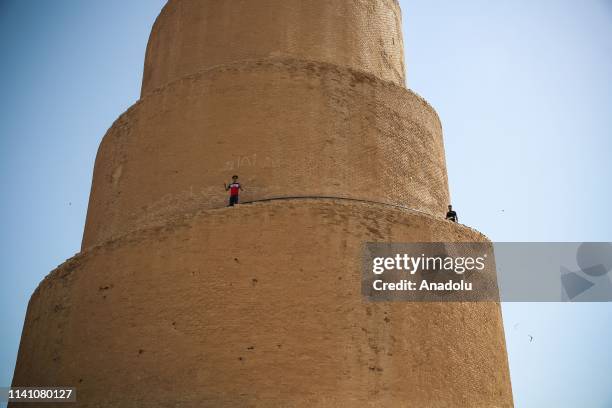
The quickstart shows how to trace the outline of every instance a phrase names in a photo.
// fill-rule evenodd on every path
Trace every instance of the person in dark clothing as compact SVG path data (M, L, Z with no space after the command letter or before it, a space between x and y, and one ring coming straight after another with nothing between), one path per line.
M232 177L232 181L233 182L228 185L224 183L225 190L230 192L229 202L228 206L233 206L239 202L239 192L243 190L239 182L238 181L238 177L239 176L235 175Z
M452 205L448 205L448 211L446 215L446 220L448 220L454 222L458 222L458 217L456 212L452 209Z

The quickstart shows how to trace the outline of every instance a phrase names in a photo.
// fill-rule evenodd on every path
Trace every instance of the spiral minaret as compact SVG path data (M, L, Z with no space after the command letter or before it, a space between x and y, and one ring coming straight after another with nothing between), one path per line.
M117 120L103 138L97 155L81 252L47 276L30 299L13 382L13 386L76 386L79 407L502 407L513 406L500 309L498 303L368 303L361 298L361 259L364 242L436 242L487 241L481 233L443 219L449 196L441 124L431 105L405 87L401 15L398 0L169 0L153 26L146 54L141 99ZM236 173L245 187L241 205L227 209L223 183Z

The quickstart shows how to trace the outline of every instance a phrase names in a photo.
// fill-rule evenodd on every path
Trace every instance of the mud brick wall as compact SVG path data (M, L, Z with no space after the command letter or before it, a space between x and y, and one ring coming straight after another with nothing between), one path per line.
M47 276L30 299L13 382L13 386L76 386L78 408L178 407L512 407L512 395L500 307L496 302L456 303L366 302L361 294L361 264L364 242L485 242L483 234L443 219L449 196L441 122L431 105L405 87L400 8L396 0L169 0L154 25L147 50L141 99L115 122L104 137L97 155L81 252ZM241 205L226 209L227 192L222 187L236 173L245 187Z
M230 209L206 210L163 226L137 231L89 250L61 266L43 282L31 299L14 384L77 384L79 407L309 407L509 407L511 394L499 304L491 302L467 303L365 303L361 296L361 253L364 242L482 241L487 239L474 230L429 216L388 206L339 200L304 200L294 199L251 204Z
M143 95L174 80L216 65L251 59L286 57L324 62L364 71L402 86L405 82L403 46L400 8L396 0L171 0L165 6L154 25L147 49L142 90Z
M111 128L101 144L96 162L83 248L155 222L164 222L183 213L203 208L218 208L226 205L227 195L222 185L236 172L245 188L241 200L248 201L279 197L316 196L343 197L405 206L443 217L449 200L442 131L438 117L432 107L411 91L364 73L328 64L287 59L267 59L219 66L181 79L151 93L128 111Z

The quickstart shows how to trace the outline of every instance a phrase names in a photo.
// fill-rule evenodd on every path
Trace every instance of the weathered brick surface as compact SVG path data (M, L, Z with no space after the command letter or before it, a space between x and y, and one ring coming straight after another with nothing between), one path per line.
M271 57L288 57L325 62L365 71L400 85L404 85L404 65L400 7L395 0L185 0L171 0L164 8L153 28L147 49L142 91L143 95L164 84L215 65L248 59L259 59Z
M422 99L405 88L399 4L394 0L170 0L155 24L148 46L141 100L117 120L103 140L97 155L82 252L49 275L32 296L24 327L13 384L17 386L77 386L79 407L456 407L510 407L512 399L500 309L497 303L365 303L360 293L360 264L364 242L486 241L477 231L442 220L449 199L441 124L434 110ZM241 200L271 200L226 209L223 183L237 173L246 189ZM308 195L311 199L277 199Z
M104 138L97 155L83 248L99 243L133 229L170 219L184 212L202 208L217 208L225 205L227 198L223 185L236 172L246 188L241 199L252 200L288 196L327 196L346 197L400 205L443 216L449 201L442 131L437 114L424 100L408 90L364 73L322 63L281 59L247 62L219 66L174 82L148 95L119 119Z
M419 407L507 407L512 405L500 309L496 303L367 303L360 298L361 254L364 242L482 241L487 238L470 229L426 215L382 205L333 200L282 200L207 211L155 228L138 231L92 249L57 269L43 281L30 302L14 385L76 384L81 407Z

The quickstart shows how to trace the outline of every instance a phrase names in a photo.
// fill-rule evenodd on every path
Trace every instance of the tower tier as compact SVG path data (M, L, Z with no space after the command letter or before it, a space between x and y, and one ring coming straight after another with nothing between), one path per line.
M224 207L227 194L222 186L234 173L239 175L245 189L241 199L247 201L284 197L342 197L398 205L443 217L449 198L441 125L435 111L420 97L406 89L362 72L323 63L288 59L267 60L218 66L171 83L144 98L117 120L104 138L97 155L83 244L83 249L135 229L153 225L199 209Z
M499 304L491 302L469 303L369 303L361 297L361 261L364 242L485 241L485 237L470 229L429 216L384 205L340 200L280 200L207 211L160 227L138 231L80 254L57 269L43 281L30 300L13 386L73 384L78 387L79 407L299 407L510 407L512 402Z
M142 90L142 95L181 77L221 64L248 59L262 59L272 57L288 57L325 62L365 71L385 80L404 86L403 43L401 29L401 12L396 0L222 0L169 0L154 25L147 49Z

